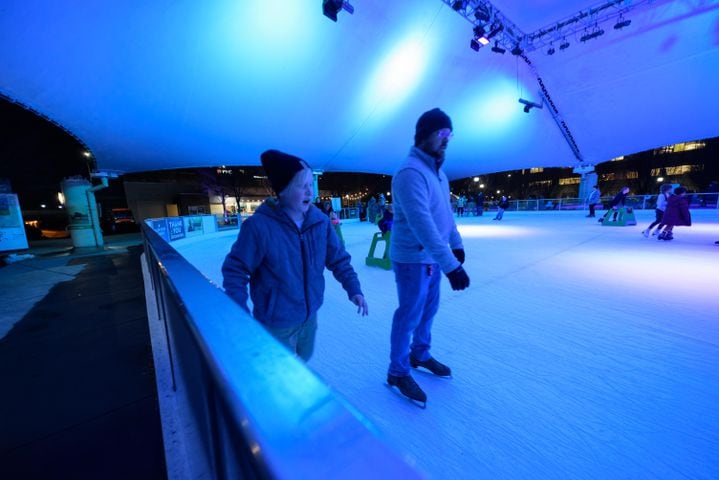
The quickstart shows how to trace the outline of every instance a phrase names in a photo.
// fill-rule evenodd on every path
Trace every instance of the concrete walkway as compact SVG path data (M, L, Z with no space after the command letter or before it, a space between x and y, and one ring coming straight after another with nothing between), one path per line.
M166 479L162 437L140 262L142 247L139 234L107 236L105 248L72 249L69 240L35 242L29 251L35 257L0 268L0 328L0 383L0 478L145 479Z

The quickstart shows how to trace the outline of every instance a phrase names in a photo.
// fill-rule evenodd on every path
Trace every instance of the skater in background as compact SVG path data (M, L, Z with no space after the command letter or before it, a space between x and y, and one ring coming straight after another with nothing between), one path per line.
M384 212L382 219L378 222L378 226L382 234L384 234L391 231L393 223L394 215L394 209L392 204L386 204Z
M676 226L691 226L691 215L689 209L688 200L686 196L687 189L683 187L677 187L674 191L674 195L670 196L667 201L666 208L662 222L665 225L663 231L658 235L658 240L662 240L669 241L673 239L673 228Z
M460 218L461 217L463 216L467 201L466 197L462 194L458 197L456 204L457 210L457 214Z
M477 194L476 199L476 214L477 216L481 216L483 215L484 205L484 193L481 191Z
M362 316L368 314L368 307L361 290L358 278L350 263L350 256L342 246L328 217L312 205L313 185L312 171L303 159L274 150L268 150L261 155L261 161L276 197L268 199L243 223L238 236L222 266L223 286L230 297L248 312L248 283L253 306L252 316L278 340L304 361L308 361L313 353L317 326L317 312L323 301L324 291L324 268L330 269Z
M655 236L659 232L664 224L662 221L668 199L671 194L672 185L662 185L657 200L655 208L655 219L642 233L645 237L649 237L650 233ZM658 225L657 229L652 234L652 228Z
M597 185L594 185L592 190L589 194L587 198L587 204L589 208L589 213L586 217L595 217L595 211L596 205L600 203L601 193Z
M376 223L378 214L379 208L377 201L373 195L368 202L367 207L367 218L370 223Z
M502 220L504 212L509 205L509 204L508 200L506 196L502 195L502 196L498 203L498 210L496 216L492 219L495 220Z
M339 217L333 209L330 201L325 201L322 205L322 212L326 214L330 220L333 225L339 225L340 221Z
M625 200L628 195L630 190L629 187L625 186L617 194L610 203L609 210L613 210L613 217L612 221L616 221L618 214L618 210L620 206L624 208Z
M397 387L401 393L413 400L426 403L427 396L410 375L410 367L422 367L441 377L451 376L451 369L437 360L430 354L432 324L439 307L441 274L447 275L453 290L465 290L471 281L462 266L465 256L462 241L455 222L450 202L449 181L441 168L445 159L445 152L452 134L451 119L439 108L422 113L416 124L415 143L408 156L392 179L392 196L395 213L390 251L398 294L399 304L392 321L390 361L386 383Z

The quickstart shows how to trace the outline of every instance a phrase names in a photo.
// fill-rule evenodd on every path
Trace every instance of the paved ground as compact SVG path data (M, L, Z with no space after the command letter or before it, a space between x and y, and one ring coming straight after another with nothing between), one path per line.
M48 241L32 243L30 251L35 257L0 268L1 299L0 317L8 332L0 341L0 478L145 479L166 478L161 430L140 263L141 246L139 234L107 237L107 245L101 249L72 249L67 241Z

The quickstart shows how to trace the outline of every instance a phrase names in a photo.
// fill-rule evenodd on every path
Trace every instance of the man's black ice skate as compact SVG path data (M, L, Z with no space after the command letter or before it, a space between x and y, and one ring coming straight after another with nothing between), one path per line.
M442 377L447 377L451 376L451 369L447 366L441 363L432 357L425 361L418 360L410 355L410 365L414 368L423 367L431 372L436 375Z
M388 386L396 386L403 395L416 402L421 402L423 408L426 408L427 397L425 393L414 380L411 375L403 376L396 376L388 374L387 379Z

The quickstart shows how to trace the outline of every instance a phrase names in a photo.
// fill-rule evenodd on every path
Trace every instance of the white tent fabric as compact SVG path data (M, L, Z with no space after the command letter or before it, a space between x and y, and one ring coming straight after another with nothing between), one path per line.
M322 0L242 0L125 2L5 0L0 11L0 94L42 113L74 134L92 150L100 169L135 171L192 166L259 164L259 153L268 148L284 149L307 159L313 167L330 171L393 172L412 143L416 119L423 111L439 106L453 118L455 135L449 149L446 169L450 178L521 168L591 164L650 148L719 135L717 84L719 77L719 0L620 2L632 24L618 31L606 22L603 36L581 43L578 32L565 38L571 46L550 56L544 48L525 53L534 70L521 57L468 48L473 25L441 0L352 0L355 13L340 12L336 23L322 15ZM525 33L534 32L592 6L582 0L528 2L499 0L490 3ZM577 145L579 158L574 154L550 112L550 105L524 113L519 98L542 103L538 75Z

